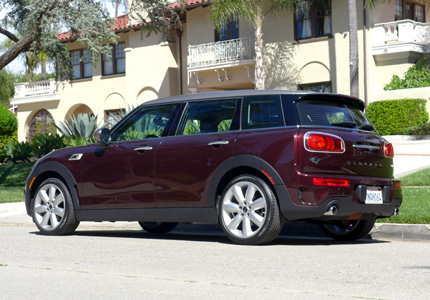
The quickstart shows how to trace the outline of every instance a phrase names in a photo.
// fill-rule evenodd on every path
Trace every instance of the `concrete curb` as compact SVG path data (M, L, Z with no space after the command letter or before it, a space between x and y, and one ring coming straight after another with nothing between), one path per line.
M372 238L377 239L403 240L430 241L430 225L426 224L406 224L384 223L376 223L371 233Z

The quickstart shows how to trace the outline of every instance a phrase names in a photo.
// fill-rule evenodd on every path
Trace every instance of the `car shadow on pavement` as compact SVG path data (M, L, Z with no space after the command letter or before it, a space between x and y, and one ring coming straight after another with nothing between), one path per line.
M118 230L94 229L87 230L78 230L70 236L85 236L105 238L145 239L150 240L188 241L197 242L229 244L234 245L235 243L231 241L221 232L187 232L173 231L169 233L160 234L148 233L142 230ZM369 236L368 238L355 241L336 241L329 238L321 237L291 236L280 235L272 242L266 245L259 245L260 247L281 246L330 246L350 244L353 245L362 245L372 243L390 243L389 241L373 240ZM42 235L40 232L30 232L33 234Z

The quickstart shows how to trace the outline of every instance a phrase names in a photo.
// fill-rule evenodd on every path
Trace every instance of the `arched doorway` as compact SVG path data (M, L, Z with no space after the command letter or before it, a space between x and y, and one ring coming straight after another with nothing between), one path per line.
M55 121L51 114L46 110L42 109L43 110L38 111L35 115L30 121L26 136L26 140L31 142L31 137L35 135L40 133L43 134L49 133L54 134L57 132L55 125Z

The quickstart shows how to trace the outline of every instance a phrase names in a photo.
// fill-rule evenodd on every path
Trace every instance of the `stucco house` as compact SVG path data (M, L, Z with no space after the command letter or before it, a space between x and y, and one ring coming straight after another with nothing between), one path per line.
M35 122L61 121L73 114L88 113L104 117L131 104L137 105L149 100L173 95L211 91L254 88L254 30L247 21L238 19L229 21L216 33L209 17L210 0L187 0L182 26L159 35L147 36L141 33L139 25L133 21L133 16L124 15L117 18L114 29L119 37L118 44L114 45L111 62L102 60L93 66L84 49L66 34L58 35L70 51L76 79L69 83L62 83L51 80L16 85L15 98L11 99L11 104L18 105L19 140L25 140L34 128ZM266 71L265 86L269 89L307 89L345 94L349 94L349 44L347 0L326 0L319 8L307 1L294 12L286 11L266 19L263 25L264 61ZM428 99L430 89L426 88L385 92L383 88L394 75L402 75L418 58L430 56L430 25L426 7L418 1L397 0L377 5L374 9L363 8L363 0L357 0L358 20L360 97L368 103L372 101L411 97ZM179 4L173 2L172 6L179 10Z

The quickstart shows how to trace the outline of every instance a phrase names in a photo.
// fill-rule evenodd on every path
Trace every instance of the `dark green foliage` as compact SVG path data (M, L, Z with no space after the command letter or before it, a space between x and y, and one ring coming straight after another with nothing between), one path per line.
M35 154L36 154L38 158L54 150L62 148L65 146L63 139L61 136L52 134L37 134L33 136L32 137L33 143L35 147Z
M17 119L5 106L0 104L0 149L10 142L18 140L17 139L17 133L18 123Z
M13 142L8 144L7 144L4 149L4 153L6 156L6 161L10 161L14 163L14 164L20 161L23 162L31 162L29 159L33 157L35 148L34 145L33 145L28 142Z
M400 99L398 100L387 100L370 103L366 111L367 116L380 135L385 135L408 134L407 128L427 124L429 120L429 115L426 109L426 100L422 99Z
M11 73L7 72L5 69L1 69L3 70L0 70L0 104L5 102L5 104L9 103L9 99L13 97L15 89L14 88L14 84L15 76Z
M414 127L406 128L407 134L412 135L430 135L430 124L426 124L418 126Z
M398 77L400 76L394 75L390 83L384 86L384 90L391 90L404 89L424 87L430 87L430 67L427 63L425 58L421 58L415 65L410 67L405 73L403 79Z

